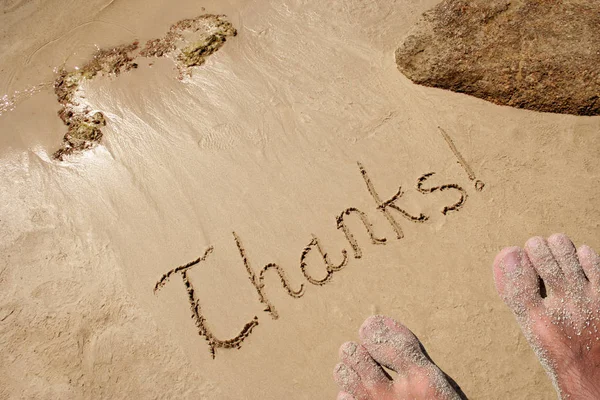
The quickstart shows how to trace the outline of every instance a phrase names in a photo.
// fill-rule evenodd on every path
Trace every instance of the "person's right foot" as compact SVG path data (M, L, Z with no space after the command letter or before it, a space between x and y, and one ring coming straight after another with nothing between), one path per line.
M516 247L505 248L496 257L493 268L497 290L504 302L512 309L525 336L552 380L561 399L600 399L600 258L594 250L585 245L576 250L570 239L562 234L555 234L546 240L536 237L529 239L523 249Z

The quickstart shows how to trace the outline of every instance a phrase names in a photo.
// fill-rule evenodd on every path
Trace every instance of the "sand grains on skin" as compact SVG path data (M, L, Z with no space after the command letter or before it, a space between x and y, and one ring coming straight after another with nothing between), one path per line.
M350 399L362 400L426 398L431 399L460 399L464 396L460 390L429 358L418 339L408 328L389 318L377 315L367 319L360 328L359 333L362 343L348 342L341 346L339 353L341 361L334 369L334 378L341 390L337 400ZM388 368L398 374L394 379L382 367Z
M546 240L540 237L530 238L523 249L513 246L500 252L494 262L494 275L497 289L501 297L513 312L526 338L540 360L561 398L594 399L600 398L600 392L597 384L600 380L600 258L590 247L584 245L577 249L565 234L554 234Z
M494 278L499 295L514 313L525 336L553 383L560 399L600 399L600 332L600 256L588 246L584 245L577 249L565 234L554 234L546 240L540 237L533 237L526 242L524 249L513 247L503 249L496 257L493 264ZM360 330L362 344L348 342L341 346L339 353L341 361L334 369L334 377L341 390L337 399L405 399L409 398L450 399L466 398L459 387L433 363L414 334L406 327L384 316L373 316L366 320ZM398 376L393 380L381 366L397 372Z

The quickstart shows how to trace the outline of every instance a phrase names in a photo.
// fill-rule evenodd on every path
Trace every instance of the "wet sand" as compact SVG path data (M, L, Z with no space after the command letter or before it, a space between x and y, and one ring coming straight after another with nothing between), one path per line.
M554 398L550 382L494 288L490 263L502 246L521 245L529 236L565 232L575 241L598 248L600 118L538 113L499 106L460 94L416 86L397 71L393 52L420 14L436 1L252 2L182 2L175 7L158 2L121 1L77 3L50 1L8 2L0 15L0 97L44 83L43 89L0 114L0 398L228 398L293 399L334 398L337 389L331 377L340 343L355 339L364 317L378 312L403 321L423 341L433 359L473 398ZM174 22L206 13L225 14L239 33L182 81L172 60L163 58L118 77L97 77L81 86L87 102L105 115L102 142L90 150L58 161L52 157L66 131L52 87L56 68L81 66L99 49L161 37ZM206 332L221 342L246 332L232 349L207 340ZM438 127L442 128L469 167L462 165ZM213 250L204 260L173 272L201 257L211 245ZM395 207L376 208L396 195ZM155 286L168 271L173 271L158 291ZM480 192L475 187L476 179L486 184Z

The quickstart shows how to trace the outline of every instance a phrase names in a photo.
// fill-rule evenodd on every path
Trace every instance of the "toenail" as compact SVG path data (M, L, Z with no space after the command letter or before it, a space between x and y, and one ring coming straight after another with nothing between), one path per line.
M566 237L567 236L561 233L554 233L547 239L550 241L557 241L559 242L564 241L564 240Z
M585 245L580 246L580 247L578 252L580 256L584 258L584 259L591 260L593 254L592 250L589 246Z
M343 350L344 353L349 356L354 356L357 350L357 344L353 342L349 342L344 345Z
M526 244L527 246L528 247L532 249L537 249L543 245L544 243L544 239L538 236L537 236L529 239L528 239Z
M502 266L505 273L512 273L518 270L521 265L521 251L516 249L507 253L504 257L502 261Z
M373 339L382 337L389 329L387 326L386 321L382 318L376 318L370 325L370 330L372 338Z
M385 326L384 323L384 317L379 315L375 315L377 316L372 316L366 319L364 323L362 325L359 330L359 332L361 335L378 330L380 330Z
M397 329L399 328L397 323L393 319L387 318L386 318L383 320L386 327L392 329Z
M335 371L336 375L346 381L350 378L352 374L352 371L349 367L342 363L339 363L336 367Z

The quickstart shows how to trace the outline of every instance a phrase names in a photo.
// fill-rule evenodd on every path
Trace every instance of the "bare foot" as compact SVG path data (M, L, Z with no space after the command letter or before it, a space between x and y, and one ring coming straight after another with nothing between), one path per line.
M577 251L569 238L562 234L556 234L545 240L539 236L528 240L524 250L517 247L506 248L499 253L494 262L494 275L497 289L504 302L512 309L525 336L552 380L560 398L568 399L600 399L600 257L590 247L583 245Z
M415 335L406 327L389 318L381 316L371 316L363 323L359 332L362 343L348 342L342 345L339 352L341 361L334 369L334 378L341 390L337 400L384 400L417 399L459 399L463 397L455 383L442 372L428 357ZM398 373L394 380L385 372L382 365Z

